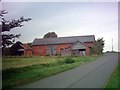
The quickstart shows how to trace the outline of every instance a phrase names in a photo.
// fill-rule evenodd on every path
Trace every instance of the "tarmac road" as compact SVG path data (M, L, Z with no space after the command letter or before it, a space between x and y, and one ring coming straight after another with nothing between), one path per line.
M116 53L108 53L99 58L97 60L90 63L79 66L75 68L58 74L45 78L41 80L39 80L29 84L18 87L21 88L102 88L108 80L110 76L116 67L118 63L118 54Z

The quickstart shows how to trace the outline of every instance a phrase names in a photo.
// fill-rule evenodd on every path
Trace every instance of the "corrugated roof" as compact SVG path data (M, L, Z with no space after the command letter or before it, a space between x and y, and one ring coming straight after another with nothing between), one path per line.
M33 41L32 45L43 45L54 44L58 44L69 43L73 43L78 41L83 42L94 42L95 40L95 39L94 35L88 35L84 36L79 36L65 37L51 38L37 38Z

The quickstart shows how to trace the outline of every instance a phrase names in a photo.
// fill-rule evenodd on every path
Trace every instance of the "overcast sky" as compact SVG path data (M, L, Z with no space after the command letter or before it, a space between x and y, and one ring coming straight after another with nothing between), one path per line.
M53 31L57 33L58 37L72 36L91 35L95 35L95 39L101 38L103 37L105 41L105 46L104 51L111 50L112 44L112 37L113 39L114 50L118 50L118 3L116 2L3 2L2 5L2 9L4 9L9 12L5 17L9 20L18 18L21 16L27 17L31 17L32 19L30 22L24 23L24 27L20 28L16 28L10 31L12 32L9 33L21 34L22 36L18 40L24 43L31 42L36 38L41 38L48 32L49 32Z

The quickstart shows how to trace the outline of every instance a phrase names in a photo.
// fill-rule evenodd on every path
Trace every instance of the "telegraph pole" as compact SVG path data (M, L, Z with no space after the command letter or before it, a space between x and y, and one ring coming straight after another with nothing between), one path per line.
M113 37L112 39L112 53L113 51Z

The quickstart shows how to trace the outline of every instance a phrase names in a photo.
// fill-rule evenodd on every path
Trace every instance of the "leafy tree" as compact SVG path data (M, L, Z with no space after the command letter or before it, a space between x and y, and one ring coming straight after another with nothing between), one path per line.
M11 54L10 47L6 47L8 48L4 48L3 53L2 51L2 56L11 56Z
M17 50L21 49L21 45L22 43L18 41L16 43L11 46L10 50L12 55L21 55L21 53Z
M102 39L104 38L98 38L97 40L91 49L91 54L98 54L98 55L102 54L104 49L103 50L104 47L105 42L104 44L105 41Z
M43 38L56 38L57 36L58 35L54 32L49 32L45 34Z
M23 25L22 24L23 22L27 22L31 20L31 18L27 18L21 17L18 19L14 19L10 21L9 21L4 18L4 15L8 13L9 12L4 11L6 10L1 10L0 13L0 21L1 19L0 28L1 33L2 32L1 36L2 34L2 48L6 48L4 47L11 45L15 42L15 38L18 38L22 35L20 34L17 35L13 34L6 34L3 32L7 31L8 32L14 28L18 27L22 27Z

